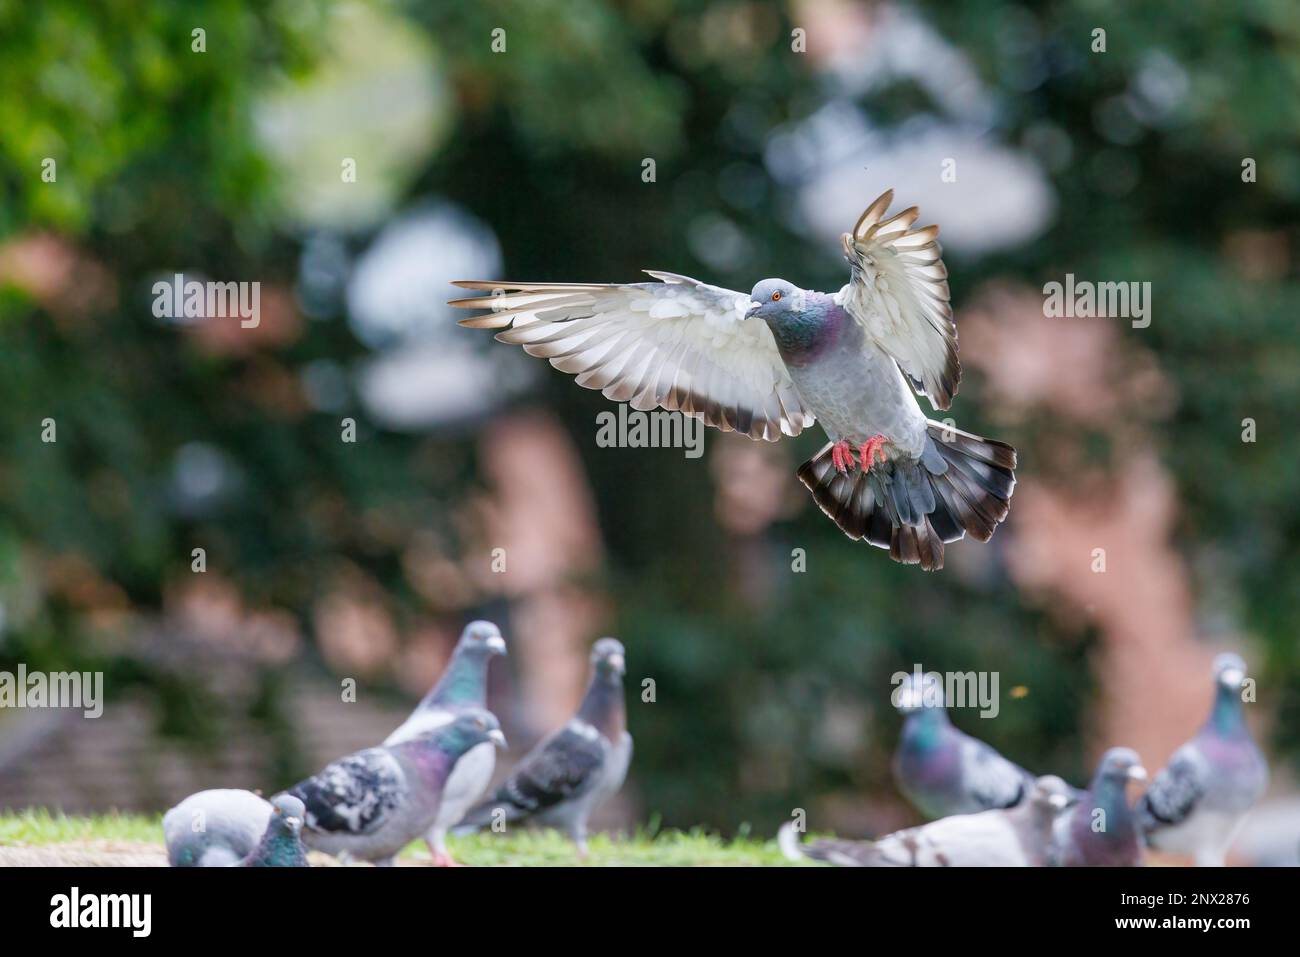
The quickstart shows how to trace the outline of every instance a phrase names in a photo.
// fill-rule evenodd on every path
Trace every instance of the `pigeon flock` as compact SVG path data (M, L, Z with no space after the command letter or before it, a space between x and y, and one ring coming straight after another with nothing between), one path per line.
M916 206L888 217L892 190L871 203L842 241L850 281L834 294L805 290L779 278L761 280L746 294L668 272L646 271L656 282L617 284L458 281L458 287L490 293L451 301L453 307L486 310L460 324L489 330L609 398L643 412L658 408L691 416L715 428L773 442L820 423L830 441L796 472L824 513L851 539L887 549L893 561L941 570L946 545L969 536L986 543L1009 512L1017 462L1015 448L927 418L916 396L948 410L962 378L948 284L935 226L916 227ZM611 637L593 644L589 685L576 715L535 746L489 794L504 736L485 703L489 662L507 649L498 627L479 620L466 627L443 675L409 718L380 745L341 758L268 801L245 791L215 790L193 795L168 812L162 825L172 866L307 866L305 848L388 867L410 842L423 838L438 866L456 865L447 848L447 834L533 822L563 831L585 857L589 815L622 786L632 756L623 691L624 647ZM787 857L854 866L1131 866L1143 864L1146 847L1192 856L1199 865L1222 865L1236 830L1267 784L1268 768L1246 729L1242 706L1245 664L1233 654L1215 660L1215 701L1207 724L1174 754L1137 803L1129 803L1128 783L1147 778L1136 751L1114 747L1103 755L1085 791L1053 775L1036 776L950 724L943 698L923 680L908 679L893 698L905 721L893 767L898 789L931 822L871 841L801 840L792 823L782 828L777 841Z
M437 866L455 866L446 846L446 834L532 822L564 831L585 857L588 816L623 785L633 752L624 699L625 650L618 640L603 637L591 647L589 684L575 716L536 745L489 795L497 749L506 743L496 718L484 707L490 659L507 652L498 627L478 620L465 628L443 675L402 726L381 745L346 756L268 801L246 790L207 790L186 798L163 817L163 832L171 866L308 866L306 849L387 867L410 842L424 838ZM868 841L825 839L802 843L792 823L781 828L777 842L787 857L848 866L1141 866L1146 847L1193 856L1198 865L1222 865L1237 828L1267 786L1268 767L1245 726L1241 692L1247 672L1240 656L1224 653L1214 663L1215 700L1205 727L1175 753L1136 804L1128 801L1128 783L1147 780L1140 758L1134 750L1117 746L1104 753L1086 790L1076 789L1055 775L1036 776L952 725L934 676L905 678L893 700L905 720L892 767L899 790L931 822Z
M165 814L162 828L171 866L307 866L306 849L322 851L345 861L362 861L388 867L410 842L424 838L438 866L455 866L444 842L449 828L498 830L528 820L563 830L575 843L580 857L586 854L587 821L592 811L621 788L631 759L632 739L627 731L623 686L625 655L623 645L612 637L598 640L591 651L591 679L577 714L524 757L494 794L485 798L495 767L495 749L507 746L497 719L486 707L487 669L492 657L506 654L506 643L494 623L476 620L465 628L442 677L409 717L382 745L347 755L268 801L249 791L221 789L202 791L185 799Z
M1241 694L1246 675L1244 661L1233 653L1214 659L1215 698L1209 719L1197 735L1178 749L1136 804L1129 803L1127 785L1148 778L1138 754L1130 748L1114 747L1104 753L1085 792L1077 790L1055 776L1034 777L989 746L952 727L937 687L922 689L909 677L894 700L905 721L893 768L899 789L924 816L939 819L870 841L824 839L801 843L793 822L783 826L777 840L789 860L810 859L845 866L1141 866L1148 848L1189 855L1201 866L1222 865L1233 836L1267 785L1267 764L1247 731Z
M842 243L851 281L834 294L801 289L782 279L763 279L748 294L712 286L679 274L646 270L658 282L626 284L541 283L465 280L453 285L492 294L450 301L451 306L490 312L460 321L466 327L501 329L495 336L576 376L577 383L644 412L658 407L697 418L710 426L767 441L795 435L819 420L830 441L797 472L819 506L848 537L887 549L894 561L933 570L944 567L944 546L967 535L986 542L1008 514L1017 455L1010 445L960 431L950 424L927 419L915 396L923 393L935 409L948 410L961 378L956 329L936 225L913 228L920 212L913 206L887 218L892 189L871 203Z

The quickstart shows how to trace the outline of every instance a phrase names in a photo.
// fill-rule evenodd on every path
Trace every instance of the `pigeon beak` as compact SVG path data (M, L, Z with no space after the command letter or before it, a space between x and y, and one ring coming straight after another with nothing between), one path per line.
M1058 794L1054 794L1049 797L1048 802L1051 807L1056 810L1062 810L1070 804L1069 799L1064 795Z
M488 738L498 749L505 750L507 747L507 741L502 731L498 729L493 729L488 734Z
M503 637L499 635L493 635L486 640L486 646L491 653L499 655L508 655L507 648Z
M760 308L761 310L763 304L760 302L751 300L748 308L745 313L745 318L752 317Z
M614 654L609 656L607 660L611 668L621 675L625 673L625 660L623 654Z
M1139 765L1134 765L1128 769L1127 774L1128 778L1135 781L1144 782L1148 780L1148 774L1145 768Z
M1234 690L1240 688L1245 678L1244 674L1241 670L1234 668L1229 668L1221 673L1221 681L1225 686Z
M303 822L300 818L292 816L286 818L286 824L292 829L300 828Z

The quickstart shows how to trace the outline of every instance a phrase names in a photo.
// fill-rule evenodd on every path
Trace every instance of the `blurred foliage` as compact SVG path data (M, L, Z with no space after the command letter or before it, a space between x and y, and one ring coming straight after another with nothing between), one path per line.
M404 578L400 555L416 530L455 539L454 516L475 469L472 433L399 434L370 422L353 392L327 414L300 400L298 382L314 362L347 368L368 353L349 328L343 301L251 351L211 350L190 332L149 315L151 282L178 270L263 282L292 295L307 235L284 212L273 162L254 133L260 95L332 58L329 2L201 0L186 5L0 1L0 240L11 253L0 261L0 571L6 619L0 658L46 668L95 661L126 683L156 687L162 728L200 736L213 732L165 668L147 660L122 662L111 615L156 612L198 540L254 608L290 609L307 628L324 582L353 567L379 581L406 623L429 611ZM1164 8L1116 2L1017 4L924 4L930 22L971 59L999 102L992 137L1029 151L1063 133L1072 153L1050 169L1060 218L1041 238L953 275L957 306L986 276L1141 275L1154 281L1161 318L1145 334L1180 398L1159 439L1182 503L1179 540L1267 651L1264 673L1293 685L1300 672L1300 467L1289 421L1300 404L1300 289L1294 274L1300 201L1300 20L1288 1ZM977 732L1024 763L1083 779L1088 639L1025 606L998 568L995 538L986 576L925 576L848 542L812 508L778 527L751 562L784 570L796 545L810 554L808 572L751 600L733 541L718 531L707 470L676 455L597 455L589 427L606 400L548 374L539 399L570 425L592 481L609 558L606 582L635 673L657 678L658 703L634 708L635 780L645 805L672 825L775 822L816 794L885 792L896 726L881 677L916 663L1003 672L1003 715ZM451 91L451 130L416 170L402 205L445 195L495 228L510 277L631 280L644 267L671 269L747 290L757 276L785 274L822 289L842 283L842 265L792 230L788 205L762 173L766 131L809 115L825 101L828 81L787 49L792 12L777 3L488 0L478 3L382 3L373 8L423 32ZM1192 86L1175 112L1138 126L1098 122L1160 56L1182 64ZM692 256L688 225L703 211L725 213L752 241L754 258L722 275ZM199 510L178 506L173 490L178 457L190 442L217 450L231 488ZM1224 252L1229 235L1243 231L1280 233L1288 251L1281 280L1261 281ZM70 300L25 277L17 246L52 235L60 244L40 261L88 295ZM930 107L924 90L898 83L873 89L857 105L896 122ZM68 554L84 560L96 587L50 586L49 563ZM1279 715L1277 749L1300 752L1300 698L1289 697ZM365 454L339 443L339 416L357 418ZM723 178L757 183L740 206L720 195ZM827 714L843 714L856 731L849 746L827 730ZM1243 156L1258 160L1259 183L1235 189ZM1104 23L1107 55L1088 59L1086 37ZM288 722L263 692L254 709L270 725ZM1240 420L1256 417L1262 441L1241 445ZM962 427L984 431L975 401L964 404ZM820 445L812 433L794 441L793 462ZM639 178L644 156L659 162L653 189ZM491 52L491 30L505 25L507 55ZM40 441L44 418L57 420L58 443ZM57 186L40 179L45 158L57 161ZM194 28L206 29L206 54L191 51ZM733 44L726 26L739 16L749 26ZM1011 683L1034 689L1023 701L1005 699ZM370 232L340 237L349 249L364 248Z

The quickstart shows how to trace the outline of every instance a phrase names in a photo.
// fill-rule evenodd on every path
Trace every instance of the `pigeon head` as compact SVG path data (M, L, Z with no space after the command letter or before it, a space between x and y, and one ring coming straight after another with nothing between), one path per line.
M616 682L620 681L626 670L625 657L625 649L621 642L611 637L605 637L597 641L592 648L590 660L596 675L609 681Z
M488 710L475 708L459 714L449 725L445 726L445 751L456 754L464 754L479 744L489 742L495 744L498 748L505 749L507 744L497 718Z
M780 326L789 321L791 317L803 312L806 298L804 291L785 280L774 278L763 280L756 284L751 291L751 302L745 313L746 317L756 316L762 319L771 326Z
M422 707L456 708L461 707L482 707L486 704L488 664L493 657L507 654L506 645L498 627L491 622L478 620L469 623L464 629L445 672L422 702Z
M271 813L264 833L257 845L239 864L244 867L304 867L309 865L301 839L305 816L305 806L302 800L292 794L284 793L274 797L271 802Z
M1059 812L1073 803L1075 799L1072 789L1063 779L1054 775L1046 775L1037 778L1030 794L1030 799L1036 807L1054 813Z
M1147 780L1147 774L1136 751L1129 748L1117 747L1108 750L1103 756L1095 773L1093 782L1095 790L1096 784L1103 783L1121 786L1129 780L1143 781Z
M494 623L483 620L477 620L468 624L463 631L458 646L470 654L488 656L507 655L507 647L499 629Z
M270 827L281 828L293 834L300 834L305 816L305 806L300 799L290 794L279 794L272 801L272 814L269 823Z
M1235 693L1240 689L1246 676L1246 666L1244 661L1239 655L1232 653L1223 653L1215 657L1213 668L1217 686L1226 691Z
M944 699L942 685L935 674L922 675L919 682L915 673L907 673L893 695L893 704L900 714L907 716L929 709L944 710Z

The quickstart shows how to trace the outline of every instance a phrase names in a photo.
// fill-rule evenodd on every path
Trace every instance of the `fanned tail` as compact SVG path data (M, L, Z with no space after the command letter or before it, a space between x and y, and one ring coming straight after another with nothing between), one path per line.
M987 541L1008 513L1015 482L1016 452L1010 445L964 432L930 419L925 449L919 459L900 458L878 464L866 473L857 468L843 474L833 466L830 443L797 471L799 477L819 506L850 538L888 549L893 560L905 564L918 564L926 571L943 568L945 545L969 534L980 541Z

